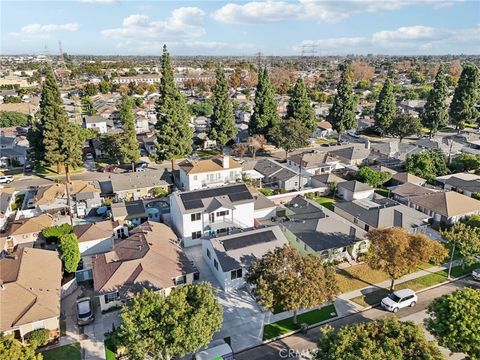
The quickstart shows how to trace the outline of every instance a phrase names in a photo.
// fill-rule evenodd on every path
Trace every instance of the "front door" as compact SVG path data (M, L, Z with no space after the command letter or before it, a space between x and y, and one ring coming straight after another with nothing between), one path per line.
M209 219L210 223L214 223L215 221L215 213L213 212L209 214Z

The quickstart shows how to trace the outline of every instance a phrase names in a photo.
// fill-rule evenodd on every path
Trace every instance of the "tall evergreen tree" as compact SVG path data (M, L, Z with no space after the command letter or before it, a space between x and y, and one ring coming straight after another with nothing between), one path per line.
M157 115L157 121L156 125L157 135L158 149L157 153L160 160L165 160L170 159L172 162L172 171L175 167L175 158L190 153L192 148L192 131L189 125L189 113L183 96L176 88L174 83L173 70L171 63L170 56L165 45L163 48L161 73L162 77L160 85L160 97L156 105Z
M388 131L396 114L396 101L393 84L391 80L387 78L383 86L376 104L375 109L374 115L375 127L379 130L382 135Z
M352 80L352 73L349 66L345 65L343 69L340 82L337 88L337 93L334 99L332 108L330 110L328 118L333 128L338 133L338 137L347 130L355 128L357 125L355 114L355 109Z
M301 122L311 133L315 130L317 126L317 122L314 109L311 105L310 99L304 82L302 78L298 78L294 87L289 101L287 105L287 118L293 118Z
M139 145L136 137L135 122L133 110L133 100L129 97L123 94L120 109L120 119L122 123L124 132L123 131L120 152L121 158L123 163L130 162L132 167L132 171L135 171L135 163L139 160L140 156Z
M228 92L228 85L223 68L218 65L216 72L216 82L213 91L214 98L213 101L213 112L210 125L210 138L217 141L222 146L222 152L226 143L234 139L237 134L237 129L235 125L233 107Z
M446 126L448 123L448 113L446 101L446 98L448 94L448 90L446 81L444 65L441 65L436 75L433 87L429 94L421 117L423 126L430 130L430 137L434 136L440 127Z
M269 130L280 122L280 118L277 109L278 104L275 98L274 90L269 78L268 72L266 68L260 70L255 98L254 112L250 121L249 130L251 134L260 134L267 135Z
M457 87L455 89L454 95L450 107L450 114L451 120L458 130L462 130L467 122L475 120L478 115L478 112L476 108L476 104L479 98L480 78L479 70L477 66L473 64L466 64L463 68Z

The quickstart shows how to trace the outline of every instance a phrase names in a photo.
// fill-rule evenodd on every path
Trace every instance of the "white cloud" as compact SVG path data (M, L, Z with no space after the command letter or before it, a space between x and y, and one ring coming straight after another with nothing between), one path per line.
M309 47L314 46L318 48L318 53L323 54L369 53L367 52L382 53L397 53L400 51L415 53L425 50L436 50L445 51L444 49L454 49L461 45L467 48L476 53L480 53L480 47L478 41L480 37L480 25L472 28L460 29L435 28L425 26L417 25L415 26L403 27L393 30L388 30L376 32L367 37L348 37L332 38L313 40L305 40L294 46L293 50L297 52L301 51L304 46Z
M78 30L80 26L78 23L54 24L40 24L37 23L33 24L29 24L22 27L19 32L13 32L9 34L16 36L33 37L49 37L49 33L60 31L66 31L73 32Z
M149 16L140 14L133 14L123 19L122 27L110 29L104 29L101 33L104 38L111 39L121 40L122 42L143 41L150 39L157 39L162 42L170 40L198 38L205 33L203 23L205 15L204 11L196 7L182 7L174 10L168 19L156 21L151 20Z
M234 3L229 3L216 10L212 15L214 19L220 22L232 24L254 24L274 22L290 20L306 20L332 22L338 22L348 17L352 14L359 13L381 11L394 11L406 6L415 5L430 5L435 9L446 6L450 6L458 0L386 0L382 1L376 0L329 1L307 0L299 0L296 2L278 1L268 0L263 2L259 1L247 2L242 4Z

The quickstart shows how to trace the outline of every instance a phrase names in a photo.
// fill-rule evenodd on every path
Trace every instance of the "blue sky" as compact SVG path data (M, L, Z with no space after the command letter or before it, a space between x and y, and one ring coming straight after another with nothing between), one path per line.
M315 48L317 53L323 55L366 54L394 54L405 55L428 54L480 54L480 2L475 0L392 0L318 1L312 0L286 1L134 1L112 0L11 1L1 0L1 54L45 53L45 45L50 53L58 53L58 40L62 42L64 51L71 54L130 55L159 55L164 42L168 45L171 52L176 55L250 55L260 51L266 55L296 55L301 53L302 47Z

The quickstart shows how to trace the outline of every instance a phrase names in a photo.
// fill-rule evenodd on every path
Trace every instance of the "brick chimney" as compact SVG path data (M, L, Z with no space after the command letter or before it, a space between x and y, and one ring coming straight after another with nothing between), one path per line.
M229 157L228 155L224 155L223 157L223 161L222 164L224 169L228 169L229 167Z

